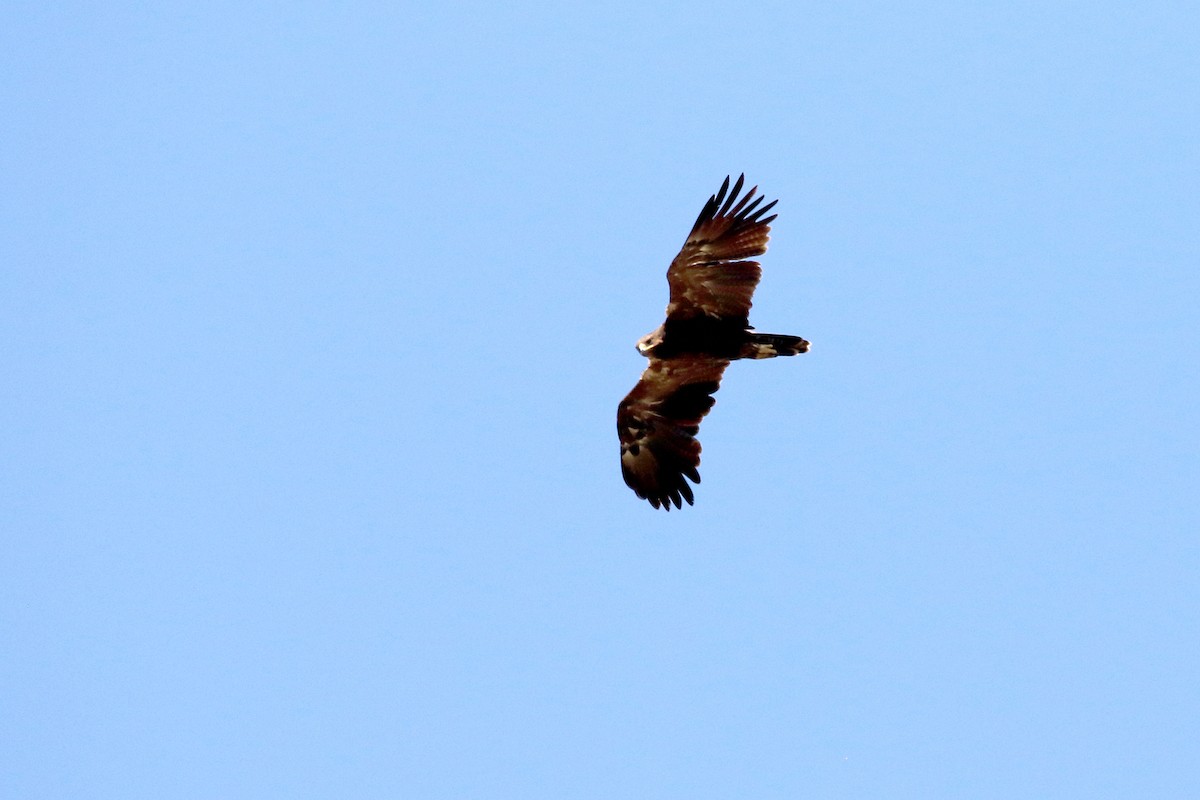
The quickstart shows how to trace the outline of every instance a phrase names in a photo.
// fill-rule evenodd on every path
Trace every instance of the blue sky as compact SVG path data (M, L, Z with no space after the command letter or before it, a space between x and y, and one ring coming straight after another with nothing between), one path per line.
M1189 3L604 3L558 8L542 4L11 4L0 27L0 325L5 433L0 439L0 632L0 795L16 798L564 798L1008 798L1183 797L1200 795L1200 516L1197 299L1200 295L1200 13ZM632 345L662 320L666 269L700 207L726 174L743 172L780 204L752 322L813 341L806 357L732 366L701 433L705 458L695 507L666 515L637 500L620 480L614 410L645 364Z

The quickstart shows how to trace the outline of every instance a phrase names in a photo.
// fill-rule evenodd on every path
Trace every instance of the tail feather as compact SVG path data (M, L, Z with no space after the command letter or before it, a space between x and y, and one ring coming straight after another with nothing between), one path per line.
M809 342L799 337L786 335L749 333L747 342L743 345L739 357L756 359L771 358L779 356L791 356L808 352L809 348Z

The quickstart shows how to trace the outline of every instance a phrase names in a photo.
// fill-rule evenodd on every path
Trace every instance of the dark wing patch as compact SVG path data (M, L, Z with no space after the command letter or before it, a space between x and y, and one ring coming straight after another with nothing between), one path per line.
M708 200L680 252L673 261L667 273L670 290L670 301L667 308L667 319L687 319L704 314L716 318L745 321L748 317L753 293L761 275L760 265L755 261L739 260L763 254L767 248L770 226L776 215L763 216L775 206L777 200L760 207L764 196L755 197L757 187L752 188L738 201L745 175L738 178L731 191L728 176L718 193Z
M647 500L656 508L681 508L682 502L693 503L693 491L686 479L699 484L700 444L696 438L701 420L712 407L727 360L696 356L665 360L653 359L636 386L621 403L618 410L617 424L621 448L621 466L625 482L640 497Z

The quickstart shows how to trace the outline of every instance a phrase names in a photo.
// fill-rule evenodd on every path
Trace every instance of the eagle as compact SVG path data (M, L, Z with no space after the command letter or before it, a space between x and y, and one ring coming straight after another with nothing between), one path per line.
M797 336L756 333L748 321L753 293L762 275L759 263L746 259L766 253L770 224L778 215L765 216L779 201L763 204L755 186L739 199L744 182L744 174L730 187L729 176L703 207L684 244L666 272L670 293L664 323L637 341L636 348L650 362L635 387L618 405L617 420L622 474L627 486L657 509L694 503L693 490L685 478L698 485L701 446L697 438L700 422L714 404L714 396L726 368L732 360L769 358L807 353L810 343Z

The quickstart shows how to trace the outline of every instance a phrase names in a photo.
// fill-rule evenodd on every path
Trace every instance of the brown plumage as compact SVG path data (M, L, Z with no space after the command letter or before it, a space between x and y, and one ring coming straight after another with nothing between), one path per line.
M763 217L777 201L761 206L754 186L738 201L745 177L741 175L731 189L728 176L717 194L709 198L683 246L667 272L670 294L664 324L638 341L637 348L650 361L639 382L619 406L617 418L623 478L633 491L656 508L681 508L683 501L692 504L695 496L688 482L699 483L700 444L696 438L701 421L711 408L724 370L732 360L794 355L808 351L809 343L799 337L755 333L747 321L753 293L762 273L758 263L744 259L765 253L773 215Z

